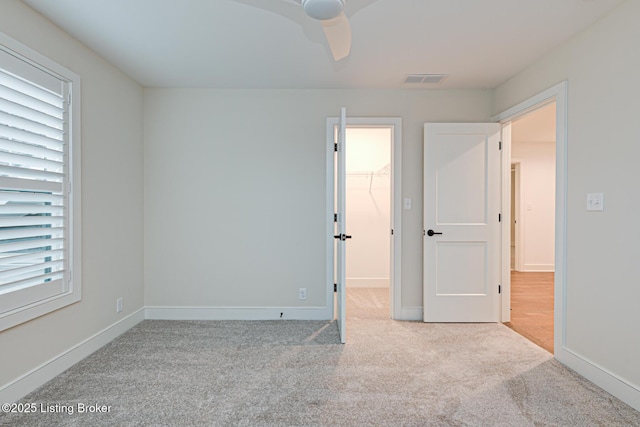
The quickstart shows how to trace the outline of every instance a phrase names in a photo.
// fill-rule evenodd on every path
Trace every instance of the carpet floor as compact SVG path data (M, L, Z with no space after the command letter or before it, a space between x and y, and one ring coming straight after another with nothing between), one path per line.
M421 322L400 322L388 320L388 290L354 289L348 293L348 343L341 346L334 321L144 321L106 346L21 400L39 407L35 414L0 414L0 425L21 426L576 426L640 426L640 413L556 362L552 355L501 324L425 324ZM106 408L107 412L89 411Z

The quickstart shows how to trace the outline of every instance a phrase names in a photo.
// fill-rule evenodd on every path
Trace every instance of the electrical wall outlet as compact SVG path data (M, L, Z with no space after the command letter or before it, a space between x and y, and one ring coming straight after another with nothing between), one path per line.
M116 299L116 313L119 313L123 311L123 298L121 297Z
M306 288L300 288L299 291L299 300L306 300L307 298L307 292Z

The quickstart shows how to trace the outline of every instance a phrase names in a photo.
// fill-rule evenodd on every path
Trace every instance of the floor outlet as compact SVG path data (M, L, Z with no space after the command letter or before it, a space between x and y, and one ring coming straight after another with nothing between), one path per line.
M302 300L306 300L307 298L307 292L306 288L300 288L299 291L299 299Z
M123 298L121 297L116 300L116 313L122 312L123 310Z

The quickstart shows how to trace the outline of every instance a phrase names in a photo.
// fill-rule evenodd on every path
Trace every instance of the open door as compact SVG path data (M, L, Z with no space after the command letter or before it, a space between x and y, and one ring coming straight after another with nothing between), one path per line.
M501 203L500 180L500 125L496 123L484 123L460 124L424 124L424 322L499 322L501 242L500 237Z
M346 135L346 108L342 108L338 126L335 162L336 177L335 224L336 259L335 266L336 291L337 305L337 322L340 335L341 343L346 343L346 242L351 236L346 235Z

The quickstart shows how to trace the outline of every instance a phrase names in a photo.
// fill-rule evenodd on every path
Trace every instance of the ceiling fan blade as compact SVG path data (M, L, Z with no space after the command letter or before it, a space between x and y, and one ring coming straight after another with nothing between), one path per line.
M343 12L336 18L328 20L322 20L321 23L330 48L335 61L338 61L346 57L350 54L351 44L352 39L350 26L348 18Z

